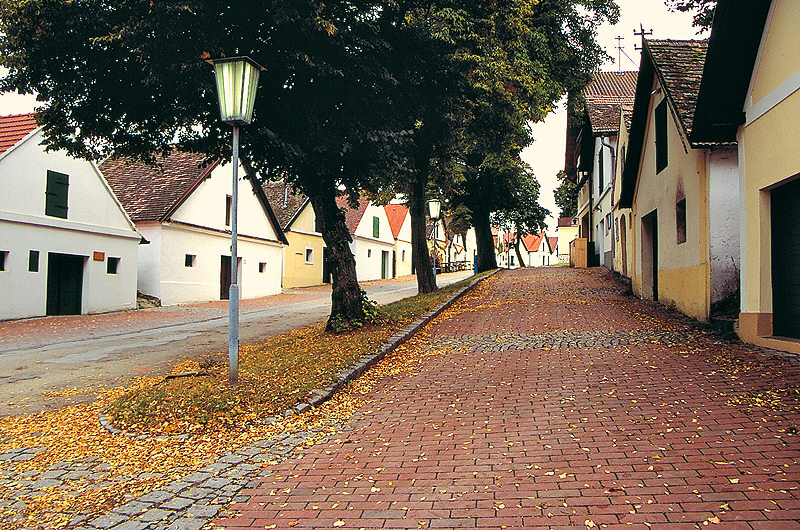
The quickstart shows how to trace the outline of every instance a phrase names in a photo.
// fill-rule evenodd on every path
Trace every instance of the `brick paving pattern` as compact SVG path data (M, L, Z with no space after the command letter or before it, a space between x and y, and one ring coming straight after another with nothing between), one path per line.
M264 469L258 485L241 491L248 500L231 506L238 516L215 520L216 526L266 528L484 528L549 527L694 528L718 524L725 528L800 528L800 510L797 382L800 370L794 357L726 341L705 333L688 319L660 306L627 297L607 273L560 268L507 271L485 283L436 320L414 346L430 352L419 369L386 379L372 390L350 429L324 443L295 449L288 459Z

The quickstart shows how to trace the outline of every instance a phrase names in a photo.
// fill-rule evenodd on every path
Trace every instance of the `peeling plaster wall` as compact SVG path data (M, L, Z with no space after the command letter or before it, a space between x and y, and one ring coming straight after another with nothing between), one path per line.
M710 155L709 186L709 247L711 303L719 302L736 291L739 285L739 216L738 155L735 147L713 150Z

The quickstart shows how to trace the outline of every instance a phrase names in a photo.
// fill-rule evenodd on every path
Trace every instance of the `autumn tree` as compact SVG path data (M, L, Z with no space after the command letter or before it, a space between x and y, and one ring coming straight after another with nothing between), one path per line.
M560 208L560 217L574 217L577 213L578 194L579 190L575 182L568 177L564 171L559 171L557 177L559 184L553 191L556 205Z
M510 194L510 201L494 212L492 218L493 224L507 226L513 230L514 236L513 244L520 266L524 267L525 263L521 254L520 245L525 236L538 233L546 228L546 219L550 213L547 209L541 206L538 202L540 186L529 166L521 161L517 161L518 170L515 180L515 185Z
M385 175L394 174L401 163L394 148L404 137L392 119L390 90L396 82L386 68L393 51L381 34L380 1L323 2L319 0L276 0L223 3L209 0L190 0L186 2L66 2L51 0L8 0L0 13L0 64L10 70L2 82L2 90L39 94L38 122L43 125L47 145L88 159L100 159L113 152L154 161L156 154L178 148L196 150L213 159L229 160L231 130L219 121L216 90L211 70L203 58L248 55L266 66L257 96L254 122L241 129L241 157L264 178L286 178L312 201L334 270L331 320L356 321L363 317L362 301L343 213L335 201L341 192L355 199L362 188Z

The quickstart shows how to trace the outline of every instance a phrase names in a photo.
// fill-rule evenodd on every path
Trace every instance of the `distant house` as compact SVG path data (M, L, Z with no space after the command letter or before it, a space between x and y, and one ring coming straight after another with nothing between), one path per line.
M588 241L588 265L601 265L612 269L614 254L614 244L611 187L614 180L618 153L619 117L622 106L632 106L636 87L637 71L599 72L594 74L591 82L583 91L585 106L569 105L564 172L578 185L578 237ZM575 95L570 95L571 100L575 101Z
M340 208L344 210L346 223L353 240L350 246L356 261L356 270L358 281L364 281L391 278L392 274L393 253L395 252L395 242L385 209L381 206L372 204L368 199L361 197L355 209L350 208L345 197L340 197L336 200Z
M101 165L101 169L140 233L151 242L140 250L138 272L138 289L146 294L158 297L166 305L228 298L231 266L230 238L232 182L230 166L221 166L217 161L203 166L204 157L198 153L176 152L158 160L158 167L151 167L135 159L119 156L110 158ZM287 242L263 191L254 179L245 179L239 185L238 246L240 295L244 299L278 293L281 289L282 249Z
M392 277L403 276L413 274L412 261L411 228L411 220L408 209L405 205L399 204L389 204L384 207L394 240L394 247L392 265Z
M548 237L544 231L537 234L527 234L522 239L524 250L523 256L526 260L526 266L533 267L555 265L557 261L556 249L558 237Z
M82 314L136 308L136 274L137 252L141 238L95 163L71 158L62 151L44 151L42 129L36 125L33 114L0 116L0 301L0 320L47 315Z
M703 320L709 318L713 306L736 294L738 286L739 249L738 218L735 206L738 202L737 150L734 145L710 142L698 143L691 140L692 124L707 46L706 41L644 40L643 50L620 193L619 208L631 208L633 218L635 270L631 271L632 289L639 296L672 304L688 315Z
M264 191L288 242L288 246L284 248L283 287L288 288L318 285L331 282L331 274L326 246L322 237L315 213L309 199L302 194L293 192L287 182L269 182L262 185Z
M739 161L738 170L728 184L736 198L729 201L728 208L740 231L741 249L740 275L741 295L738 333L743 340L764 346L800 353L800 202L800 151L797 144L800 119L800 3L795 0L777 0L758 2L739 0L725 0L717 4L690 140L695 144L738 142Z
M630 273L634 268L633 236L634 230L632 223L632 212L630 208L621 208L620 203L620 197L622 189L622 176L627 154L629 134L633 109L632 105L621 105L619 119L619 132L617 142L617 154L611 193L612 213L614 220L614 238L613 270L626 277L630 277Z
M560 217L557 221L556 236L557 234L557 257L559 263L569 263L569 243L572 242L578 235L577 217Z

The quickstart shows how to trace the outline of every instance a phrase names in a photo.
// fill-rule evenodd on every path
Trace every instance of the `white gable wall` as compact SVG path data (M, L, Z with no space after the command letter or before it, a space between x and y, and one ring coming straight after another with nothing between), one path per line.
M71 158L59 151L46 153L40 145L42 132L37 132L0 158L0 251L7 252L5 270L0 272L0 319L20 318L46 315L47 301L48 257L51 252L83 257L80 313L92 313L135 308L136 302L136 267L138 246L140 239L105 181L92 163ZM45 215L45 197L47 169L68 175L67 219ZM39 251L39 271L34 273L27 270L30 250ZM108 257L120 258L117 274L107 274Z
M355 256L357 277L360 282L392 277L392 253L395 249L393 235L384 208L370 203L367 207L355 231L351 245L351 250ZM377 238L373 237L373 217L377 217L379 221L379 232ZM385 269L381 269L384 264L381 252L388 252L385 264Z

